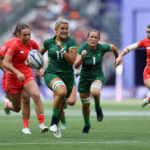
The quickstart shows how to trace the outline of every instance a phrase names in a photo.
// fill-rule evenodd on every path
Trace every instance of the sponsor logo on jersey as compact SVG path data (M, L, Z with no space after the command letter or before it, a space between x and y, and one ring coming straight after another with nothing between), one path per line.
M24 51L22 50L18 53L24 54Z
M35 78L31 77L30 76L30 80L33 80Z

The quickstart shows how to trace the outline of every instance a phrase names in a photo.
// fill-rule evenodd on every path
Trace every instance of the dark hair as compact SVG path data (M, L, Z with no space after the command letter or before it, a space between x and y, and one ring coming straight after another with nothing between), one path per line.
M18 22L14 30L13 35L16 36L17 36L17 33L20 33L22 29L30 28L29 29L31 28L27 25L27 24L19 22L19 24Z
M150 28L150 25L148 25L147 28Z
M92 30L88 32L87 37L88 38L91 32L95 32L98 33L99 38L100 40L100 32L97 30Z

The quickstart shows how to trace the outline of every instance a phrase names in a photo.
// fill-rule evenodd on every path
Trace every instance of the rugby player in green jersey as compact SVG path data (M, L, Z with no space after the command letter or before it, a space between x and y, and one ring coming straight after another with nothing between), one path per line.
M89 32L87 37L88 39L88 41L84 44L79 47L77 54L76 60L74 64L75 69L76 68L80 67L81 64L82 66L82 68L80 73L80 77L79 81L78 90L80 94L80 98L82 103L82 111L84 119L85 124L84 127L82 131L84 133L88 133L91 126L90 123L90 95L92 95L94 99L95 103L95 108L97 116L97 120L100 121L104 120L103 119L103 114L102 109L100 105L100 92L105 79L102 68L102 63L103 57L106 52L110 52L112 51L116 59L118 56L118 50L114 45L110 44L102 44L98 43L100 39L100 32L96 31L98 30L93 30Z
M55 31L56 35L52 38L44 40L43 47L41 50L41 54L44 54L44 52L48 51L48 56L50 59L50 61L47 68L44 73L44 79L46 84L54 93L54 98L53 109L52 118L50 126L50 131L52 131L53 132L55 137L60 138L61 136L60 130L58 127L58 122L60 117L60 113L62 108L64 99L67 99L72 91L74 77L73 70L73 65L75 61L77 53L77 45L75 39L74 39L69 36L68 37L69 31L69 23L66 19L62 18L59 18L56 22L55 27Z

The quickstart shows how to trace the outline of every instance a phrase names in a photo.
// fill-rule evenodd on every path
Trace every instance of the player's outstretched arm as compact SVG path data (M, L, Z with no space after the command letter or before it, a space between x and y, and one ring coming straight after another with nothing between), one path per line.
M115 65L116 67L122 63L122 60L123 56L124 56L129 53L129 52L138 48L138 44L137 43L133 43L135 44L130 45L123 49L123 50L116 60L115 63Z

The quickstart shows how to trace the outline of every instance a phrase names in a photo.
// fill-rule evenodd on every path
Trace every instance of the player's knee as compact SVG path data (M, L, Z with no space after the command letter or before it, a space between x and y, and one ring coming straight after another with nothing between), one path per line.
M38 93L34 93L32 96L33 99L35 103L39 101L40 99L40 94Z
M88 109L90 106L90 102L88 103L82 103L83 107L83 109Z
M30 98L28 97L22 97L22 101L23 105L29 105L30 103Z
M16 113L19 113L21 109L21 107L15 107L14 110Z
M93 97L95 97L99 95L100 94L99 90L90 89L92 90L90 91Z
M67 90L59 90L59 92L57 92L58 95L62 97L66 97L67 93Z

